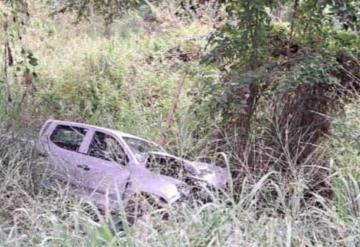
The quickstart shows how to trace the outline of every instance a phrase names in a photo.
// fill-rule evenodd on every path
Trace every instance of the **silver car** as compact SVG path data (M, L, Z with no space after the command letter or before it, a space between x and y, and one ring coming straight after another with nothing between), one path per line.
M198 181L219 188L224 187L228 179L226 170L216 166L199 162L192 162L169 154L161 147L150 141L132 135L109 129L85 124L66 121L47 120L42 128L36 146L39 153L45 156L54 174L61 179L69 182L78 190L80 195L88 198L100 207L116 210L119 197L126 204L135 194L144 193L154 198L160 204L172 204L182 198L187 198L192 191L188 181Z

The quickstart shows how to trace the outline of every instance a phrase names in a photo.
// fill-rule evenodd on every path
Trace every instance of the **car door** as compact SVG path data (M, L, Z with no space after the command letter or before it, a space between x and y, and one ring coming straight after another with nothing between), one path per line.
M48 134L46 141L45 149L46 149L49 157L49 161L53 170L58 177L69 182L73 184L77 184L76 175L79 169L79 164L81 164L82 156L81 152L81 147L84 143L85 138L88 133L88 129L86 128L73 126L62 124L53 123L49 128Z
M82 154L80 163L79 164L82 169L82 172L76 174L79 181L87 188L98 193L109 194L116 197L123 194L125 190L127 182L129 181L130 172L127 166L128 158L120 144L115 137L110 134L95 130L90 130L90 135L86 138L89 138L88 144L86 150L86 154Z

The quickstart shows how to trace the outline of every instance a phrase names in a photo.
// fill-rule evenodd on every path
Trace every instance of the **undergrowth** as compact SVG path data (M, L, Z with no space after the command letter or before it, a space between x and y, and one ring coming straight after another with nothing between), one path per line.
M335 124L333 132L337 139L332 139L337 146L328 145L323 147L330 153L326 160L330 163L331 172L329 178L335 194L331 199L313 191L310 201L305 191L308 184L305 176L294 176L284 180L281 173L273 170L258 178L245 177L240 185L236 184L238 192L236 199L230 191L223 198L214 193L212 202L204 204L197 201L151 210L133 225L127 223L122 210L119 214L122 224L117 223L113 215L101 213L94 207L85 204L73 196L71 186L52 179L40 159L32 154L32 150L25 145L6 139L1 141L0 178L0 241L3 246L21 246L25 245L46 246L215 246L354 246L360 245L359 196L360 188L353 170L344 167L341 162L345 161L346 166L356 168L358 164L351 149L346 148L352 136L342 136L342 129ZM345 115L335 120L352 127L353 132L356 136L357 126L352 123L358 119L353 117L359 110L350 106ZM338 150L342 150L342 156L336 155ZM169 217L163 219L164 210Z
M301 139L289 139L288 122L284 123L280 133L270 118L269 101L260 101L246 147L236 139L238 129L233 126L230 134L217 125L223 120L218 110L210 110L206 107L215 104L224 104L226 112L232 109L236 117L241 117L242 109L239 104L225 104L232 94L238 95L232 87L238 85L238 77L225 91L220 69L214 64L201 63L208 37L224 18L222 9L213 10L211 5L204 5L194 13L179 13L179 5L172 1L165 1L157 4L157 11L142 10L128 13L111 25L115 35L104 38L101 18L95 16L87 23L74 24L74 15L66 12L49 19L47 5L34 1L31 6L32 20L22 38L28 49L33 51L39 63L34 68L33 85L27 88L15 79L11 86L12 102L7 101L6 84L0 81L0 133L7 133L11 130L29 135L36 133L45 119L52 118L80 121L129 132L158 142L161 135L167 136L168 149L174 153L196 159L208 158L230 168L235 175L225 196L212 195L213 201L205 204L195 201L160 209L152 209L133 225L128 224L123 210L115 217L99 211L92 205L75 198L70 185L53 179L40 158L34 155L31 145L0 137L0 246L360 246L360 175L359 164L360 160L359 95L352 95L353 103L345 102L343 114L331 119L331 136L324 136L320 143L309 143L315 152L298 159L302 151L296 146L310 141ZM281 90L292 88L291 80L307 78L307 73L315 71L316 78L311 78L303 83L310 84L324 78L316 59L301 64L284 76L284 67L274 71L274 81L283 83ZM333 50L349 39L351 48L357 52L358 39L340 33L326 45ZM270 145L262 140L269 124L274 127L272 135L282 145ZM219 98L201 97L203 86L211 88L220 85ZM245 79L255 79L263 75L254 70ZM166 126L165 119L174 111L171 126ZM185 82L176 100L177 88L183 77ZM325 194L315 186L320 183L327 190ZM320 169L322 177L316 177ZM289 114L284 110L285 120ZM171 109L175 101L176 110ZM6 36L0 30L0 37ZM273 95L265 95L266 100ZM301 114L305 112L295 107ZM1 58L0 65L5 67Z

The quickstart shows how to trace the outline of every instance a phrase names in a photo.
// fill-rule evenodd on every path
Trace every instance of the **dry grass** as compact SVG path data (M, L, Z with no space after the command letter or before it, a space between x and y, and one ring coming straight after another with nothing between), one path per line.
M125 222L121 225L116 223L113 216L101 214L94 208L90 209L73 197L69 186L51 180L38 159L32 155L31 150L27 150L20 144L3 140L1 144L0 175L0 242L5 246L165 246L358 246L360 233L360 201L359 197L360 189L358 182L348 174L332 173L332 179L338 181L334 184L341 192L339 200L331 200L313 192L311 201L305 198L304 189L307 185L305 177L297 176L287 180L281 180L279 172L271 171L255 181L245 178L242 183L236 200L229 194L223 197L213 194L213 202L205 204L194 202L158 210L154 209L131 227ZM169 218L164 220L162 216L165 210ZM119 218L124 217L123 213L119 211Z
M9 140L0 139L0 246L350 246L360 246L360 224L359 145L356 128L359 124L358 104L353 104L346 113L349 118L340 118L333 131L333 136L323 149L299 163L297 157L302 151L293 144L304 140L295 139L290 143L285 135L280 134L282 149L274 150L256 145L239 154L234 146L235 141L229 137L218 142L226 145L215 148L223 151L222 158L231 170L235 168L240 176L235 179L225 197L212 194L213 202L205 204L195 201L160 210L154 209L132 226L126 223L124 212L120 212L116 217L101 213L94 207L75 198L69 185L53 180L39 158L25 145ZM184 68L182 62L172 56L171 49L177 47L187 53L195 53L203 48L206 36L217 22L218 13L213 12L211 5L199 12L202 16L181 20L176 17L172 0L156 9L159 21L155 23L144 22L136 13L114 24L117 33L110 41L98 35L103 31L99 23L74 26L68 16L58 16L56 20L49 20L42 5L34 2L33 26L24 39L39 57L37 89L29 107L36 113L36 122L40 122L50 116L85 121L120 129L147 137L158 137L172 98L175 85ZM199 129L213 127L206 116L201 120L202 112L191 115L188 110L190 99L184 92L181 99L183 104L178 111L172 146L177 153L195 156L203 149L202 155L210 153L218 141L201 135ZM198 58L194 58L190 65L193 70L186 84L186 93L199 83L198 73L216 78L216 69L199 64ZM324 180L334 194L327 196L310 186L314 181L313 172L326 168ZM12 116L2 114L4 108L0 107L0 130L8 128L6 119L11 119L12 124L20 123L21 113L15 111ZM247 162L246 157L255 156L257 162ZM168 215L168 220L163 219L164 212ZM122 225L117 222L119 218L124 220Z

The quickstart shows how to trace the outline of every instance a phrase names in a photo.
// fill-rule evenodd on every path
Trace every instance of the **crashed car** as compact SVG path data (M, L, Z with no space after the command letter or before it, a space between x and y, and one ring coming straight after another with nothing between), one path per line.
M153 172L172 177L185 182L188 184L200 184L205 186L208 185L214 188L220 189L225 187L228 180L228 174L226 169L212 164L198 161L192 161L169 154L165 149L153 142L137 137L128 137L124 136L123 138L127 144L134 153L139 163L143 165Z
M45 158L55 176L63 180L67 181L77 189L78 194L94 202L98 207L116 210L119 197L126 205L135 194L142 193L152 197L160 204L171 204L189 196L191 190L186 180L179 179L180 172L186 173L187 179L192 179L204 182L219 188L226 185L227 177L225 169L204 163L193 162L170 155L161 147L154 143L132 135L109 129L80 123L56 120L48 120L42 127L36 145L37 152ZM178 174L172 174L165 172L169 167L160 167L164 165L172 165L168 163L164 164L158 163L159 172L154 168L157 159L164 160L175 160L180 161L180 169L175 170Z

